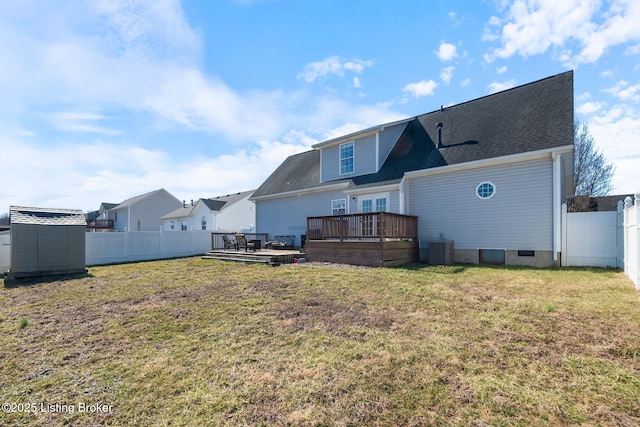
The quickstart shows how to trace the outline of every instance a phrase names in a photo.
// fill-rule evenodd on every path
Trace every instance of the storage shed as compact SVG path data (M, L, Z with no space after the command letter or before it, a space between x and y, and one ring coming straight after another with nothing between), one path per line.
M11 254L10 269L7 273L5 281L19 278L86 273L85 254L85 238L86 222L83 212L79 210L10 206L11 234Z

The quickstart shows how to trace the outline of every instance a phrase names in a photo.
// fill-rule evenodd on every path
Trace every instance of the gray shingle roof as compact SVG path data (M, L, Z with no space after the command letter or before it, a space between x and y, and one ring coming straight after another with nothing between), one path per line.
M163 192L167 192L168 195L169 193L163 188L156 190L133 197L125 200L120 203L116 206L110 209L115 210L121 209L132 206L141 201L158 193Z
M208 199L199 199L212 211L219 211L250 195L254 190L235 193ZM190 202L185 206L177 209L162 217L161 219L182 218L192 216L196 203L192 206Z
M229 206L246 197L252 194L254 190L251 190L224 195L218 196L207 199L203 199L208 206L213 210L221 210L224 206Z
M10 206L10 218L11 224L55 225L76 226L86 226L86 220L84 214L81 210L69 209L56 209L32 207Z
M573 144L573 71L560 74L500 92L421 115L410 121L378 172L353 178L320 183L320 150L313 150L291 156L284 161L254 193L252 197L257 197L316 188L346 182L351 187L368 186L401 181L405 172L427 169L566 146ZM437 150L437 123L442 123L442 140L444 148Z

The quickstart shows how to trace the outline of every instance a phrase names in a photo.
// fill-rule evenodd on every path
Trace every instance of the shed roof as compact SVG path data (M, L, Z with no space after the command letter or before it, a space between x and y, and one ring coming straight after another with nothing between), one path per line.
M11 224L55 225L76 226L86 226L86 220L82 211L74 209L57 209L32 207L10 206L10 216Z

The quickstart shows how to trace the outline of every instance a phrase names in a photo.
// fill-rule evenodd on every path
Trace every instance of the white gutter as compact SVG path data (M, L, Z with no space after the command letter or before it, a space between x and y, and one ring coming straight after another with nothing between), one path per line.
M553 164L552 171L553 193L553 261L558 261L558 252L561 251L561 187L561 157L558 152L553 152L552 155Z
M285 192L254 197L250 198L251 201L272 199L276 198L280 198L294 196L298 196L315 193L328 191L341 189L345 188L349 186L350 182L344 182L342 183L318 187L308 189L296 190Z
M347 195L361 195L377 193L388 191L399 190L401 183L397 183L395 184L390 184L379 186L373 186L362 188L363 187L347 190L343 192Z

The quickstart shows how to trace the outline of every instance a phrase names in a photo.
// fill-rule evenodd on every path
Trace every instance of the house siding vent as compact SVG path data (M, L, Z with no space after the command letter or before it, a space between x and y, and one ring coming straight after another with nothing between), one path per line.
M428 265L453 265L454 261L454 241L450 240L442 240L440 241L430 241L428 249Z

